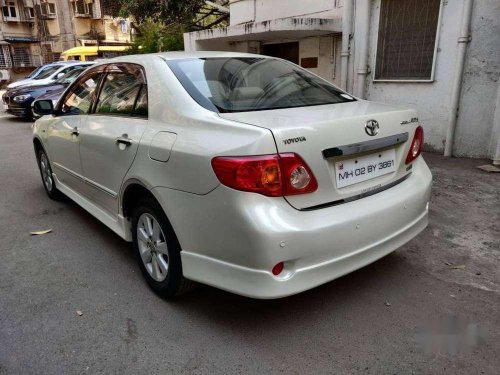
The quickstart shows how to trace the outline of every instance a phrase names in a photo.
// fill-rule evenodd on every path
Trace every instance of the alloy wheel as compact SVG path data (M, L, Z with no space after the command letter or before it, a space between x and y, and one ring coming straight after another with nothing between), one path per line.
M139 218L137 224L137 239L140 255L143 263L148 273L155 281L160 282L164 281L168 275L169 261L168 248L165 235L158 221L149 213L143 213Z
M43 151L40 155L40 168L42 176L43 182L47 190L50 192L52 191L53 185L52 173L50 167L46 154Z

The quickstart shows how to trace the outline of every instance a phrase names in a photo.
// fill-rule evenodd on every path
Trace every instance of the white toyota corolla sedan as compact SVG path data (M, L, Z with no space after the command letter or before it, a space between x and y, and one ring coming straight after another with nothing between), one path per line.
M154 291L166 297L172 297L186 290L196 281L249 297L276 298L295 294L327 282L367 265L395 250L416 236L427 224L432 175L420 154L423 142L423 133L415 111L357 99L315 75L287 61L258 55L224 52L177 52L115 58L92 67L70 86L54 109L51 101L36 101L33 109L43 117L34 125L34 146L45 190L52 199L67 195L124 239L132 242L144 277Z

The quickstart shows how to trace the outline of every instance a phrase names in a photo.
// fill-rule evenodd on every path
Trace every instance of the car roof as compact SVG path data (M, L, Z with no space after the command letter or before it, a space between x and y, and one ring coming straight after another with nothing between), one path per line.
M244 53L221 51L192 51L188 52L184 51L174 51L170 52L165 52L146 54L132 55L128 55L111 58L106 61L106 63L111 63L120 61L127 62L140 62L146 59L156 59L159 57L168 60L188 59L197 58L230 58L234 57L261 58L268 58L268 56L258 55L259 54Z

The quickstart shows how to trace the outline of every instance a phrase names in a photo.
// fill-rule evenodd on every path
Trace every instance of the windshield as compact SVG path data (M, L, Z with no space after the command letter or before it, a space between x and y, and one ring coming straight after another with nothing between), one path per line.
M62 67L57 65L55 66L50 66L40 74L35 77L34 79L37 80L44 79L49 77L55 72Z
M61 84L69 84L73 82L86 68L87 67L78 67L64 75L64 76L55 81L56 83Z
M50 66L41 66L31 72L26 78L33 78L35 77L49 67Z
M213 58L170 60L167 63L186 90L198 103L208 109L220 112L237 112L299 107L330 104L355 101L355 99L327 82L292 64L281 60L269 58Z

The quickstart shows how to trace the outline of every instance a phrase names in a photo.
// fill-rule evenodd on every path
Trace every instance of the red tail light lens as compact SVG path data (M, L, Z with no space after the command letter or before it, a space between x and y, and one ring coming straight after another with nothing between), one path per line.
M423 146L424 138L424 134L422 126L418 126L415 131L415 134L411 144L409 152L406 159L406 164L408 164L416 159L421 153Z
M272 274L275 276L277 276L283 271L284 267L284 263L282 262L278 263L272 268Z
M259 193L268 196L278 196L302 194L312 192L317 189L317 182L311 170L299 155L292 153L279 154L256 156L230 157L217 157L212 160L212 166L217 177L222 184L237 190Z

